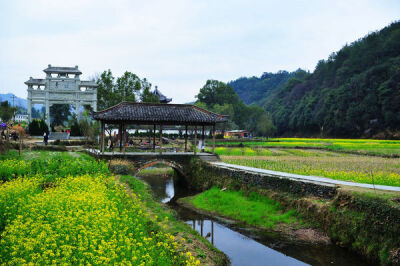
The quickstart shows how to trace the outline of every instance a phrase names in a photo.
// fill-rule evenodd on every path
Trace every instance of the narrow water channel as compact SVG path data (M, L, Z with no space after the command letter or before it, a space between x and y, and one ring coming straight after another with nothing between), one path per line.
M164 175L147 175L141 176L139 172L138 177L150 185L156 198L176 210L181 220L190 225L217 248L225 253L230 259L232 265L368 265L365 261L355 254L334 245L327 245L300 243L292 240L288 240L282 236L248 228L240 227L229 221L206 216L178 205L175 202L177 198L188 196L192 194L184 188L174 185L174 181L172 176Z

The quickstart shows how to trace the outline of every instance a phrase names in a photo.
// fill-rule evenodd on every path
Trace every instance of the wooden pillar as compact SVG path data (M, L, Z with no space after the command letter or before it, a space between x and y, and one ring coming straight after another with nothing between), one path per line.
M212 128L212 153L215 154L215 123Z
M203 152L202 146L203 147L205 147L205 127L206 126L202 125L202 143L201 152Z
M160 140L159 153L162 154L162 126L160 123L160 138L159 136Z
M196 155L197 151L197 126L195 126L195 130L194 141L194 155Z
M101 150L102 154L104 154L105 146L105 123L103 120L101 123Z
M187 152L187 146L188 132L188 127L189 126L185 125L185 150L183 151Z
M118 133L119 141L119 149L121 153L122 150L122 124L119 124L119 129Z
M212 219L211 222L211 244L214 245L214 227Z
M154 123L153 134L153 152L155 152L156 142L155 143L156 139L156 126Z
M123 137L122 144L122 148L124 155L126 151L126 149L125 151L126 143L126 139L127 135L126 128L127 127L126 124L123 123L122 126L122 139Z

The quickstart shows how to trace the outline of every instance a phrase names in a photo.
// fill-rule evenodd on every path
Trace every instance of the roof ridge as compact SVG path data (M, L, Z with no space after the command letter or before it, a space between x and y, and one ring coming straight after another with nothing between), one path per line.
M132 102L124 101L98 112L93 112L92 115L96 120L120 121L137 121L141 119L144 121L175 121L178 123L185 121L190 123L191 122L213 123L226 121L227 116L214 113L192 104L177 104L155 103ZM144 108L134 108L142 106ZM126 106L125 108L121 109L122 106ZM133 107L126 107L131 106Z

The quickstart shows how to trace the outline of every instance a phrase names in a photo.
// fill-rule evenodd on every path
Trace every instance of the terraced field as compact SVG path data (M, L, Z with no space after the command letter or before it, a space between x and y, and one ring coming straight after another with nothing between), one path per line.
M254 145L245 147L217 147L215 151L221 158L224 162L229 163L271 170L305 175L320 176L341 180L362 183L376 184L394 186L400 186L400 158L389 158L380 156L362 155L332 151L324 149L298 149L284 147L269 148ZM399 145L397 144L386 144L389 145ZM397 153L398 149L393 151Z

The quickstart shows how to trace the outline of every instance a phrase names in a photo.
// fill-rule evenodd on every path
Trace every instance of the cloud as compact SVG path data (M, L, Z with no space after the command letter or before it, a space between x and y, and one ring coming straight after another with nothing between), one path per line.
M378 30L397 18L400 10L400 4L395 1L363 1L359 0L341 1L235 1L184 1L176 0L124 1L89 0L64 2L58 1L41 0L37 1L3 1L0 5L0 23L5 26L0 29L0 76L0 92L11 92L26 97L26 86L22 83L30 77L44 77L43 69L49 64L63 66L79 66L86 77L110 68L117 77L126 70L131 71L159 86L162 92L179 103L191 101L205 81L210 78L228 81L243 76L251 76L282 69L293 71L299 67L313 70L318 60L325 58L332 52L372 31Z

